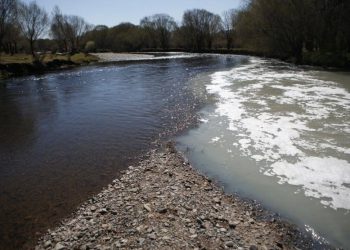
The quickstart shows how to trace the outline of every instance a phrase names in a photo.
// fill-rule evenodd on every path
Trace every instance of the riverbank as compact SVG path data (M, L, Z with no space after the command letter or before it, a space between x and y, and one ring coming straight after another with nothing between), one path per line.
M61 55L47 54L39 56L38 61L33 61L31 55L20 54L16 55L1 55L0 59L0 79L8 79L6 78L21 76L33 74L40 74L44 73L58 70L62 70L85 65L99 61L99 58L93 55L89 54L82 53L78 53L73 55Z
M350 70L350 54L342 53L311 52L303 52L301 61L297 62L296 58L288 56L277 55L269 53L263 51L247 49L243 48L233 48L231 49L204 49L199 51L191 50L174 49L172 50L162 50L146 49L141 51L140 53L160 53L175 52L192 53L207 54L240 55L253 56L265 58L276 59L281 60L285 62L303 66L312 66L319 67L325 69L346 70L346 71Z
M108 187L85 203L69 218L62 222L60 226L50 231L39 240L36 249L175 249L222 249L226 248L245 249L309 249L314 248L316 243L309 236L302 233L294 226L275 217L255 203L243 200L237 196L227 195L218 185L199 173L177 152L172 144L168 143L165 147L152 151L135 167L130 166L119 179L115 180Z

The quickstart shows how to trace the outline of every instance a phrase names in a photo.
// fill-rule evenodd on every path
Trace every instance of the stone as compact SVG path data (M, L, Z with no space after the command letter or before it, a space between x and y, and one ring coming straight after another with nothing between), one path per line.
M117 241L113 243L111 247L111 250L116 250L122 247L122 244L118 241Z
M237 222L233 221L229 221L229 226L231 229L235 229L238 224Z
M158 211L157 212L161 214L165 214L167 212L167 208L160 208L156 210Z
M258 247L254 245L251 245L249 248L249 250L258 250Z
M133 188L128 190L130 191L128 192L131 192L136 193L138 190L138 188Z
M225 241L225 246L231 248L235 247L234 246L234 245L233 241L227 241L226 243Z
M152 239L150 240L155 240L156 238L156 234L154 233L150 233L149 235L148 233L148 238Z
M139 245L142 246L145 240L144 238L139 238L138 241Z
M144 209L145 209L149 212L153 211L152 210L149 204L145 204L143 205Z
M47 248L51 246L52 244L53 243L49 240L44 243L44 247Z
M61 250L65 249L65 248L59 241L55 246L54 250Z

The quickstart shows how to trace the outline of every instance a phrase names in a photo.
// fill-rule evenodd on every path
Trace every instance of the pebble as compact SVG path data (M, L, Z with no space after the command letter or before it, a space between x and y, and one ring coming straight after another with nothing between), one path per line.
M156 238L156 237L155 233L150 233L152 234L148 234L148 238L152 239L150 240L155 240Z
M269 249L275 249L281 246L287 249L295 248L293 239L301 239L293 236L294 228L286 223L281 224L280 220L272 221L264 220L257 222L255 217L267 211L253 210L253 204L225 194L222 189L205 177L197 173L174 149L168 147L151 151L147 158L141 161L138 165L128 169L119 180L115 180L100 193L89 200L78 209L70 219L63 221L61 226L51 230L40 239L36 249L41 250L52 248L57 241L54 249L59 250L66 249L141 249L166 249L170 246L174 249L212 249L231 248L257 250L257 246L250 244L254 242Z
M139 238L138 241L139 245L142 246L145 240L144 238Z
M52 245L52 242L49 240L44 243L44 247L46 248Z
M54 250L61 250L65 249L65 248L59 241L55 246Z
M226 243L225 241L225 246L230 248L234 247L234 245L233 241L227 241Z
M249 250L258 250L258 247L254 245L251 245L249 248Z
M153 209L151 209L149 204L144 204L143 207L149 212L153 211L151 210Z

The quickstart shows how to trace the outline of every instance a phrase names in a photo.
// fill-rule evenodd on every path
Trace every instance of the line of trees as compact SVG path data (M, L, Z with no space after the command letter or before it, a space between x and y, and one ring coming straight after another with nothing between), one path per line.
M74 53L80 50L82 46L81 42L84 37L93 27L87 23L84 19L78 16L70 15L63 15L58 7L55 7L51 15L48 14L46 10L42 8L34 1L27 4L18 0L0 0L0 50L6 53L13 54L20 52L30 52L35 59L36 55L35 50L51 50ZM48 36L52 39L43 39Z
M304 56L309 54L331 56L338 62L348 55L350 51L350 1L345 0L250 0L244 8L239 11L236 25L237 33L237 37L245 48L262 51L269 55L273 55L283 57L292 57L298 62L304 61Z
M135 25L130 23L123 23L111 28L101 25L97 26L86 34L85 41L89 41L94 43L94 49L102 51L133 51L149 49L163 50L178 49L196 51L211 50L209 49L226 47L231 48L234 40L234 34L237 11L231 10L224 13L225 17L224 20L218 15L203 9L192 9L185 12L181 23L177 23L172 17L166 14L157 14L145 17L141 20L139 25Z
M78 16L63 14L57 6L50 15L34 2L27 4L23 3L18 0L0 0L0 49L7 53L15 53L19 51L30 51L34 56L36 50L43 51L54 51L74 53L80 51L122 51L163 50L178 49L192 51L204 51L214 49L235 49L240 48L248 51L285 58L293 58L297 62L301 62L309 55L322 55L333 56L336 60L349 57L350 49L350 0L246 0L244 6L238 9L226 10L221 16L203 9L194 9L185 11L181 21L177 22L170 16L166 14L157 14L143 18L138 25L130 23L122 23L113 27L98 25L94 27Z

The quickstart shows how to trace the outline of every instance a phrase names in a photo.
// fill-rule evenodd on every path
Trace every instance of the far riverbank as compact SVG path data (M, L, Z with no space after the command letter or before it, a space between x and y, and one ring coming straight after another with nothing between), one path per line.
M62 55L52 54L46 54L38 56L38 60L33 60L31 55L22 54L8 55L0 55L0 79L5 79L9 78L34 74L41 74L54 71L68 69L76 67L81 66L87 65L99 61L98 57L89 54L81 53L76 53L78 54L70 55L66 54Z

